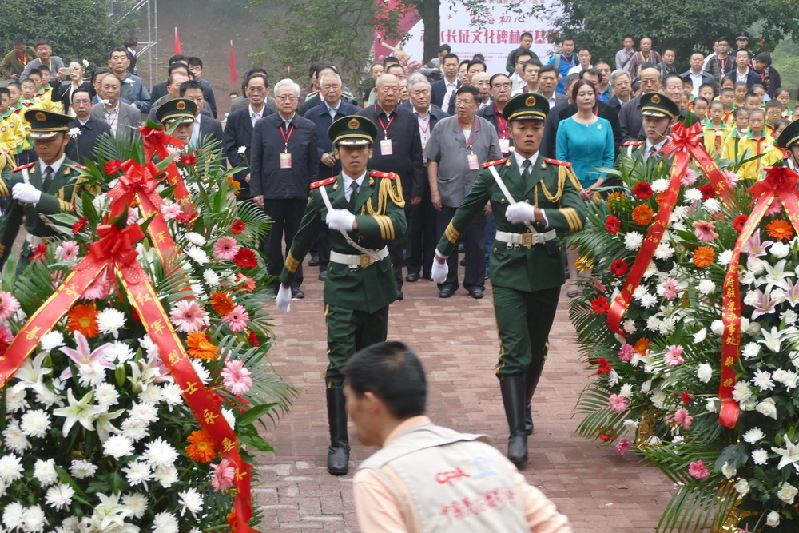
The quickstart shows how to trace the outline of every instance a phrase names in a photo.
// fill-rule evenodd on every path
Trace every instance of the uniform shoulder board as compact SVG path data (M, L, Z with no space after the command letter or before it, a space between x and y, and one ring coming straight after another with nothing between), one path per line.
M327 185L332 184L336 182L337 178L336 176L332 176L334 177L327 178L327 179L314 182L310 185L310 189L314 189Z
M482 167L484 168L488 168L492 166L504 164L507 160L508 159L501 159L499 160L491 161L483 163Z
M400 177L397 173L389 172L382 172L374 170L369 173L370 177L384 178L392 180L396 180Z
M85 169L89 168L84 165L79 164L75 163L75 164L68 165L72 168L80 170L87 170Z
M623 143L623 146L640 146L645 144L645 141L627 141Z
M559 165L567 167L571 167L573 165L569 162L561 161L555 159L549 158L544 158L545 162L556 165Z
M12 168L12 172L16 172L33 167L35 164L35 162L24 165L20 166L19 166L13 169Z

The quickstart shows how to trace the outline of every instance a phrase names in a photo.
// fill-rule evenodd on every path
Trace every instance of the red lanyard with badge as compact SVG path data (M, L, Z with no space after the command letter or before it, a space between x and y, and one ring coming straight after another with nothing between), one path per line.
M494 110L497 121L497 129L499 140L500 151L505 155L510 154L510 143L508 127L508 123L501 111L500 112L494 103Z
M422 149L424 150L428 141L430 136L429 133L430 129L431 117L430 112L428 112L427 117L423 119L419 116L418 119L420 134L422 145Z
M284 141L284 152L279 154L280 160L280 169L288 169L292 168L292 159L291 154L288 150L288 144L295 128L294 123L289 127L287 133L284 129L284 125L279 125L279 130Z
M116 108L105 112L106 122L111 129L115 131L115 125L119 116L120 106L120 102L117 102Z
M478 117L474 116L473 121L472 128L467 138L464 132L464 135L468 150L467 159L470 170L479 170L480 167L477 155L473 151L473 147L472 147L474 138L479 128L479 122ZM462 123L458 117L459 126L460 124L462 131L465 131Z
M384 139L380 141L380 149L381 155L393 155L393 145L392 141L388 137L388 130L396 117L396 113L389 119L387 123L384 123L378 112L378 107L379 106L375 105L375 111L380 125L383 129L384 133Z

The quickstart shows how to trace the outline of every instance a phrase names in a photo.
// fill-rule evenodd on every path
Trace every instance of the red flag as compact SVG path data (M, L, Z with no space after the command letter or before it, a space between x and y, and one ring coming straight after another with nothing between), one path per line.
M175 26L174 35L174 54L182 54L182 48L180 39L177 26Z
M231 85L236 85L237 81L237 66L233 42L231 39L229 50L229 67L230 79Z

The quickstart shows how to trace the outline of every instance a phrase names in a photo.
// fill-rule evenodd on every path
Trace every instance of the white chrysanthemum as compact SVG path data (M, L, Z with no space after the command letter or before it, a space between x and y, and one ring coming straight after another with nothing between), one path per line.
M142 461L136 461L129 464L122 469L129 484L132 486L145 483L153 478L152 470L148 464Z
M772 390L774 387L774 382L771 378L770 372L763 370L758 369L754 373L752 380L751 380L753 384L761 390Z
M721 204L718 199L714 198L710 198L703 203L704 210L710 213L714 213L718 212L721 208Z
M157 346L147 334L143 338L139 339L140 346L144 352L149 358L153 354L157 354L158 350Z
M128 517L137 519L142 517L146 511L148 506L148 500L143 494L137 493L125 495L122 498L122 502L124 506L124 514Z
M775 402L772 398L767 398L759 403L756 408L756 411L770 418L777 419L777 408Z
M128 437L121 435L115 435L108 438L103 445L104 453L106 455L118 459L129 456L133 453L133 442Z
M123 435L134 442L136 442L144 438L149 435L149 423L139 419L128 418L122 423L121 427Z
M676 327L675 319L672 317L668 317L661 320L658 330L662 335L669 335L673 332Z
M62 333L58 331L50 331L50 332L41 337L41 349L48 351L63 345L64 343L64 338Z
M220 278L217 273L210 269L206 269L203 274L205 282L209 287L214 288L220 285Z
M44 528L47 523L46 517L43 510L37 505L26 508L23 513L22 520L23 521L22 530L26 532L40 532L44 531Z
M40 438L45 436L50 426L50 419L47 413L43 410L31 410L22 415L21 419L20 428L25 435L29 437L38 437Z
M55 529L55 533L73 533L80 530L80 522L77 517L71 516L61 521L61 525Z
M753 306L757 304L760 298L759 291L751 290L746 292L743 299L743 303L749 306Z
M635 321L632 319L627 319L623 322L622 326L624 330L627 334L632 334L636 332L637 330L635 326Z
M246 153L247 147L246 145L242 145L238 147L237 152L238 154L242 154Z
M108 205L110 205L111 200L108 196L104 195L95 196L92 202L93 205L98 212L103 213L107 210Z
M640 300L643 295L646 294L646 287L643 285L639 285L634 289L633 294L633 298L637 300Z
M108 344L105 353L108 360L114 362L124 363L132 359L136 355L129 345L120 341Z
M768 452L763 449L759 449L752 452L752 457L753 463L757 465L761 465L765 464L768 460Z
M656 180L651 183L652 190L656 193L660 193L666 191L669 186L669 181L661 178Z
M749 485L748 480L742 478L734 485L734 489L740 494L738 495L744 496L748 493L750 489Z
M161 512L154 517L153 526L153 531L156 531L160 533L178 533L178 522L176 517L170 513L166 512Z
M769 252L774 258L780 259L786 257L790 252L790 245L778 241L769 246Z
M783 483L780 488L777 494L778 498L785 503L790 505L794 503L795 498L799 492L799 489L792 485L788 483Z
M203 499L200 493L195 488L191 488L178 494L180 503L182 507L181 512L182 517L186 511L191 512L195 517L202 511L203 505Z
M620 389L619 395L627 398L631 398L633 392L632 385L630 384L624 384Z
M788 309L782 312L782 319L785 324L791 324L796 323L797 319L799 319L799 315L791 309Z
M75 478L82 479L87 478L94 475L97 470L97 466L92 463L85 460L80 459L76 459L72 461L70 468L70 472Z
M641 298L641 306L645 308L650 308L657 304L658 300L656 296L648 293Z
M694 344L697 344L704 341L705 340L707 336L707 332L706 328L702 328L693 335L693 340Z
M734 387L733 392L733 399L740 402L748 400L752 395L751 390L747 382L743 381L738 381Z
M235 428L235 423L236 421L235 416L231 410L226 408L221 408L221 411L223 416L228 423L231 428ZM618 377L618 374L615 375Z
M54 459L43 460L39 459L34 463L34 478L39 482L42 487L50 486L58 481L58 474L54 465Z
M765 435L761 429L756 427L750 429L743 434L743 438L746 442L750 444L754 444L759 441L763 439Z
M3 433L3 437L5 442L5 446L14 452L21 453L27 450L31 446L27 437L21 429L17 420L10 420Z
M684 218L688 214L688 210L687 206L682 205L678 205L674 207L670 216L670 221L675 222Z
M159 387L151 386L142 390L142 391L139 395L138 399L142 402L146 404L154 405L158 404L161 400L161 390Z
M789 390L797 387L797 383L799 380L799 376L796 372L783 370L784 369L779 369L774 372L772 376L774 380L784 385Z
M660 274L654 262L655 261L650 261L643 275L644 279L647 279L653 276L653 275Z
M4 525L9 531L20 528L23 524L23 517L25 509L22 505L16 502L14 502L7 505L3 512L2 519Z
M165 383L161 390L161 396L163 400L167 405L172 406L181 405L183 402L182 392L181 387L174 383Z
M702 193L699 189L691 188L686 191L684 197L686 203L692 203L697 202L702 200Z
M99 405L107 409L107 408L116 404L119 398L119 394L116 388L112 384L104 383L98 386L95 390L95 398L98 404Z
M115 338L119 330L125 326L125 315L123 312L113 308L108 308L101 311L97 314L97 321L98 329L103 333L113 335Z
M654 391L651 397L652 404L657 408L661 409L665 408L666 395L664 391L660 389Z
M716 288L716 284L712 281L707 279L702 279L697 285L697 290L701 293L707 295L713 292Z
M206 244L206 240L203 235L195 232L189 232L185 234L185 238L192 244L198 246L203 246Z
M8 412L14 412L26 409L30 406L29 405L26 399L26 391L25 387L15 386L6 389L6 408Z
M201 380L203 384L207 384L210 380L210 373L200 362L196 360L192 360L191 363L200 380Z
M726 250L718 254L717 259L717 263L722 266L728 265L731 260L732 256L732 250Z
M168 443L159 437L148 444L142 458L154 467L165 467L172 466L178 457L177 450Z
M652 315L647 318L646 323L646 328L651 331L658 331L660 326L660 320L657 315Z
M698 364L697 371L697 376L699 380L703 383L708 383L712 377L713 371L711 365L706 363Z
M69 506L75 493L74 489L70 485L63 483L60 484L48 489L45 496L45 501L49 506L59 510L63 509Z
M629 232L625 237L625 246L627 250L634 251L638 250L642 244L643 240L642 234L635 232Z
M6 483L11 483L21 478L23 473L23 469L20 457L14 454L8 454L0 458L0 480Z
M757 257L750 256L747 261L746 267L750 272L756 276L760 275L766 270L767 262Z
M156 407L153 404L137 402L132 405L129 412L130 418L141 420L150 423L155 422L158 418L158 412Z
M159 467L155 469L154 475L155 479L162 487L167 488L171 487L178 479L178 473L177 468L173 466L167 467Z
M658 245L653 256L658 259L667 259L671 258L674 254L674 250L666 241L661 241Z
M202 249L195 246L191 246L184 251L193 261L199 265L203 265L209 263L209 258L206 252Z
M760 344L752 342L745 344L742 350L742 354L745 359L749 359L758 356L761 348Z
M630 431L636 431L639 425L639 421L630 419L625 419L623 422L624 427Z

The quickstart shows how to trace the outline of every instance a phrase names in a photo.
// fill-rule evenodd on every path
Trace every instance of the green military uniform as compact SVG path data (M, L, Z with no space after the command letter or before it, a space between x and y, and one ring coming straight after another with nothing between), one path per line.
M528 171L521 170L515 153L509 159L486 163L470 192L456 212L437 246L437 254L445 257L453 252L461 232L490 200L497 235L490 258L494 308L500 343L499 361L496 366L513 442L509 441L508 457L519 466L527 461L526 438L532 431L532 419L525 420L525 404L529 404L544 366L547 350L548 337L555 315L561 286L565 282L561 243L556 234L582 230L585 222L585 206L579 195L580 185L570 168L570 164L535 155ZM510 122L517 120L544 120L549 107L545 99L537 95L522 94L510 100L502 112ZM547 221L546 227L539 223L510 223L505 212L515 202L525 202L543 210ZM501 187L492 171L498 174L512 200Z
M346 182L352 181L343 174L311 184L310 198L298 231L294 238L280 277L281 286L291 286L301 260L308 252L324 225L330 208L354 213L358 229L345 232L328 229L327 234L331 253L324 293L329 363L325 373L331 441L328 468L331 474L346 474L349 450L344 405L342 368L349 358L364 347L386 340L388 327L388 306L396 299L396 289L391 260L387 251L388 242L403 236L407 227L402 194L396 173L366 171L355 199L347 200ZM334 146L371 144L376 132L375 124L365 117L347 116L336 121L330 126L329 135Z
M40 161L12 169L8 167L3 169L0 185L0 197L12 197L14 186L26 182L41 192L41 196L37 203L30 203L14 200L0 221L0 235L2 239L0 243L0 266L4 263L15 240L23 217L27 233L33 237L44 238L55 236L56 232L43 220L42 215L51 215L56 213L73 211L75 199L82 188L79 170L73 167L77 164L65 157L59 168L47 182L43 183L44 177ZM68 124L73 118L58 114L36 109L26 111L25 119L31 123L31 138L50 138L60 133L66 133ZM29 246L23 249L23 264L27 259Z
M795 170L797 169L797 164L796 159L793 154L793 147L799 143L799 120L795 120L788 125L782 132L775 142L776 146L782 149L784 153L787 152L785 159L787 166Z

